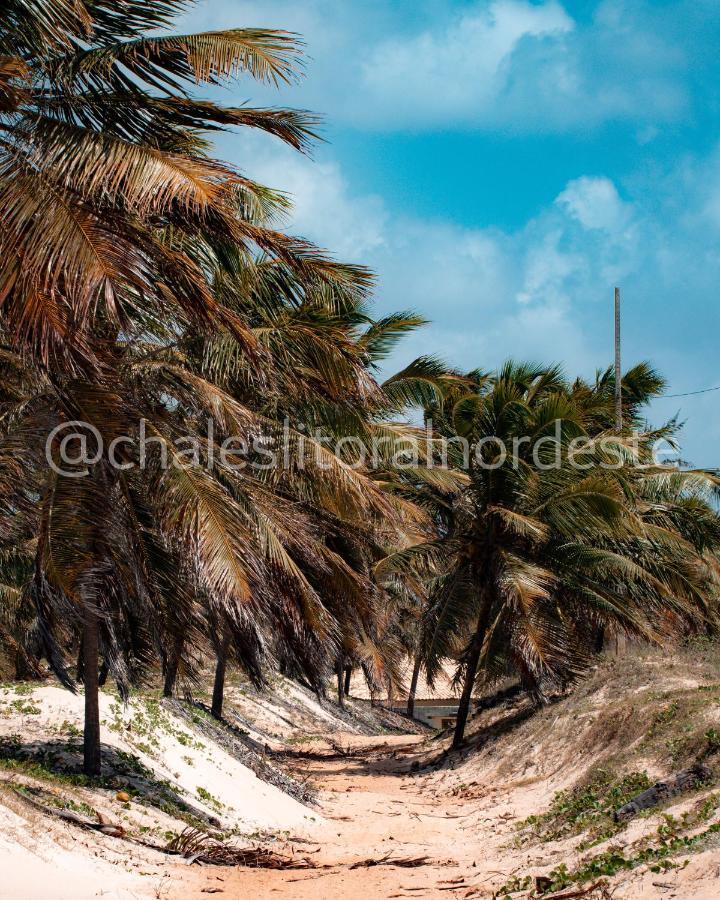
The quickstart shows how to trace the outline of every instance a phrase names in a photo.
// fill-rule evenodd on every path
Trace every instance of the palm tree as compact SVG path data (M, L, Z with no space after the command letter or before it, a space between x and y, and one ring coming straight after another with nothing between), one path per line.
M419 360L379 386L375 380L376 366L400 337L424 321L409 311L375 321L368 315L364 296L337 283L332 286L298 278L280 262L236 253L225 255L234 262L214 273L217 296L250 325L252 335L265 354L264 372L258 373L241 348L229 338L194 341L185 348L203 375L268 421L282 423L294 447L305 446L305 464L278 480L276 471L265 475L272 503L263 516L271 522L279 504L284 519L288 503L306 518L303 527L290 530L273 526L276 545L283 547L307 582L301 592L310 598L310 627L301 634L302 653L290 651L299 641L286 638L281 657L283 670L300 674L308 682L319 688L327 675L327 660L338 682L338 703L343 704L343 678L350 666L361 667L372 682L384 680L397 664L398 649L383 624L386 591L371 581L372 567L385 553L396 532L393 518L406 514L392 495L383 498L378 489L387 490L390 471L356 468L352 449L341 447L346 436L370 446L374 437L383 438L383 460L391 460L397 444L412 430L389 419L412 402L421 403L437 393L445 367L433 360ZM347 477L347 465L354 466L352 478L358 489L352 502L341 501L333 484L333 468ZM220 660L216 682L219 710L224 664ZM301 530L305 537L305 548L297 548L290 539ZM316 645L310 657L306 652L322 632L327 647ZM382 515L382 526L368 514L374 508ZM320 610L325 623L320 630L314 609ZM285 634L286 626L274 626L272 632ZM322 446L313 436L318 428L322 433ZM280 622L292 621L285 610ZM331 448L339 448L335 459Z
M247 29L178 37L143 37L145 31L167 25L182 3L129 1L120 17L113 2L37 4L14 0L0 28L0 213L3 217L0 338L6 347L2 370L14 387L3 417L3 446L0 450L0 493L4 510L24 510L38 539L29 593L35 605L47 656L58 675L72 689L63 654L73 630L82 630L86 705L85 769L91 775L99 772L98 657L101 651L123 692L138 679L170 622L166 612L182 595L204 597L209 613L247 631L268 606L262 574L267 554L257 549L262 519L244 507L239 479L187 466L175 448L178 437L201 437L201 414L221 412L235 427L268 429L248 410L171 352L182 334L214 335L257 364L265 353L240 314L224 303L210 275L229 248L239 254L261 251L281 270L314 287L364 296L370 284L365 270L335 264L307 245L267 227L268 216L286 207L285 199L210 158L202 132L240 124L263 129L301 150L313 133L314 118L287 110L229 109L187 97L183 85L217 82L240 71L275 82L293 77L299 50L296 39L283 33ZM49 469L42 450L45 435L66 420L88 421L105 445L124 435L137 439L139 421L166 450L154 447L143 469L119 470L100 458L82 478L61 477ZM189 591L167 576L168 562L179 555L187 560ZM338 493L358 491L347 472L336 479ZM136 450L121 451L122 465L139 463ZM162 452L169 452L171 466L162 465Z
M698 474L671 473L677 496L693 506L696 530L678 528L679 511L668 507L651 513L646 493L657 491L656 479L667 490L668 471L636 468L621 435L609 446L585 428L590 403L578 404L559 370L509 363L494 376L473 376L477 389L451 397L437 418L446 435L467 438L470 448L469 479L438 517L437 539L398 552L380 564L380 574L420 572L431 578L431 599L425 619L423 656L431 679L442 659L454 654L458 641L464 641L457 676L463 683L453 746L462 745L472 693L480 671L490 676L514 670L539 699L554 684L565 684L577 677L590 660L588 633L600 626L612 626L653 641L670 631L714 622L718 595L716 574L707 551L718 546L718 517L706 501L698 518L697 483L712 491L711 478ZM515 448L517 462L503 456L503 448ZM662 516L660 531L651 516ZM618 452L627 462L617 469Z

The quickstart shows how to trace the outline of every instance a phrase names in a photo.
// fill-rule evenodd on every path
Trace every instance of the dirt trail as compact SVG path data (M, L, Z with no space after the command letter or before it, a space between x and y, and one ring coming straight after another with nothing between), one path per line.
M661 656L609 661L565 699L537 711L522 697L483 713L461 754L447 754L448 736L383 733L401 722L377 722L370 716L341 719L296 689L280 691L282 702L272 708L240 695L236 729L249 725L264 766L294 774L303 799L315 794L318 806L307 806L262 781L204 730L194 730L168 708L139 701L124 714L132 728L108 727L108 736L126 756L144 761L141 772L116 764L113 787L89 787L56 780L48 765L63 771L78 752L73 736L82 718L78 701L71 722L68 702L60 704L57 689L46 687L31 693L8 688L0 702L0 736L6 735L6 771L0 774L0 850L5 873L0 897L75 899L82 897L200 900L212 892L228 898L347 898L434 897L489 898L506 883L516 897L535 896L534 879L547 877L576 896L607 874L612 900L716 900L720 895L720 759L715 744L720 722L720 672L713 647L704 658L695 652L669 661ZM182 802L198 817L206 799L226 821L203 830L232 830L262 847L310 860L314 868L277 870L190 865L161 852L47 817L16 792L38 792L46 805L100 812L132 835L164 847L166 836L186 827L173 805ZM716 765L715 780L614 830L609 817L624 777L665 777L701 758ZM565 791L579 792L580 808L555 808ZM35 771L17 749L42 750ZM116 787L134 786L133 801L119 803ZM544 824L539 830L527 822L531 815Z
M516 825L531 813L546 808L555 788L544 774L505 780L496 772L465 766L456 769L432 765L440 761L441 749L432 741L421 748L422 737L411 735L378 738L338 733L332 741L322 741L287 753L286 763L299 776L311 779L318 789L322 823L312 824L300 834L292 833L276 849L312 860L316 868L305 870L277 870L187 867L177 881L177 870L164 886L161 896L170 900L188 900L216 893L229 898L292 898L296 900L372 900L390 898L489 898L514 875L543 872L570 859L567 845L519 841ZM716 900L720 895L720 851L715 847L660 875L645 865L614 878L611 890L614 900ZM415 861L411 867L401 865L402 861Z
M448 772L411 772L414 749L421 738L416 735L380 738L343 734L335 737L347 756L322 741L287 758L296 773L309 776L320 789L324 825L311 832L309 841L293 844L294 853L310 858L319 868L303 871L283 871L215 869L190 869L177 891L168 895L172 900L197 896L214 888L233 898L276 896L298 898L360 898L477 896L482 884L499 878L499 871L492 872L489 840L496 841L486 828L478 830L479 803L445 795L441 789ZM421 864L410 867L388 864L395 860L414 860L424 858ZM350 867L370 860L381 864Z

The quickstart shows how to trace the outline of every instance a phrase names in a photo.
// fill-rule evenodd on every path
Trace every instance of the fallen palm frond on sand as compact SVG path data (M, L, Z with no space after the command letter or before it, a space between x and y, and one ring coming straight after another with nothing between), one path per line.
M165 852L181 855L189 864L193 863L222 866L238 866L273 869L307 869L316 867L312 861L304 857L286 856L262 846L244 847L237 847L214 838L192 827L188 827L169 841L165 848Z
M45 814L53 816L87 829L94 830L113 837L125 837L126 833L122 825L111 822L101 813L96 812L97 822L69 810L46 805L24 792L13 788L13 793L32 806Z
M55 817L76 826L133 842L169 854L183 857L188 864L231 866L271 869L300 869L337 868L337 866L321 866L304 856L286 855L259 845L242 847L224 842L198 829L189 826L171 838L164 847L158 847L131 837L120 824L110 822L101 812L96 812L97 821L69 810L47 805L21 791L13 790L17 796L44 814ZM390 852L380 857L371 857L355 861L347 866L350 870L380 866L392 866L402 868L414 868L431 864L428 856L410 857L396 857Z
M264 847L237 847L218 840L198 830L189 827L175 837L165 846L165 852L181 855L190 863L277 869L299 869L338 868L334 865L322 866L305 857L286 856ZM349 864L348 869L367 868L384 865L405 868L414 868L426 865L431 862L428 856L412 857L394 857L390 852L381 857L363 859Z
M385 865L406 868L414 868L428 865L431 861L428 856L412 857L393 857L391 851L384 856L379 858L368 858L354 862L348 867L351 869L367 868L381 865Z
M194 863L223 866L239 866L274 869L300 869L315 868L315 863L304 857L283 855L263 846L238 847L221 841L197 829L189 827L172 838L165 846L160 848L129 836L121 824L110 822L101 812L96 812L97 821L68 810L47 805L21 791L13 790L14 794L41 812L82 828L99 832L108 836L120 838L173 855L180 855L190 864Z

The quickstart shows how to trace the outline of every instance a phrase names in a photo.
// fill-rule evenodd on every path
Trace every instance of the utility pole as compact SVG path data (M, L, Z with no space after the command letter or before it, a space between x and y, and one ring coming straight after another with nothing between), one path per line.
M615 329L615 407L616 431L621 434L623 425L622 416L622 379L621 356L621 323L620 300L620 290L617 286L614 293Z

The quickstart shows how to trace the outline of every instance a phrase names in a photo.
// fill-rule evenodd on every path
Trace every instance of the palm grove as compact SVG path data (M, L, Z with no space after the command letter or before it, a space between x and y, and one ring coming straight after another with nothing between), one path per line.
M199 686L210 654L216 659L212 713L221 717L226 665L238 666L258 685L277 670L323 692L335 676L341 703L347 670L360 667L373 687L395 683L407 657L432 679L447 658L455 662L462 695L454 743L462 742L473 690L494 679L514 674L539 701L578 678L613 630L656 643L716 628L720 524L711 474L654 465L650 446L675 428L647 431L642 409L664 386L650 366L639 365L622 380L625 431L613 432L613 371L571 381L558 368L510 362L496 372L459 373L436 358L422 357L385 381L378 375L399 339L424 321L410 311L377 318L371 309L372 275L282 231L288 198L213 156L212 133L240 127L258 129L304 153L316 137L317 119L302 110L221 106L200 97L201 89L240 75L280 85L297 77L302 47L291 33L254 29L165 37L184 0L7 0L0 17L0 637L3 659L18 678L42 677L48 666L70 691L85 686L85 773L100 773L99 685L111 676L121 694L161 676L165 695ZM68 473L54 466L62 425L72 422L94 454ZM281 440L286 451L282 465L256 465ZM357 443L381 448L372 465L358 463ZM407 423L412 407L424 414L427 430Z

